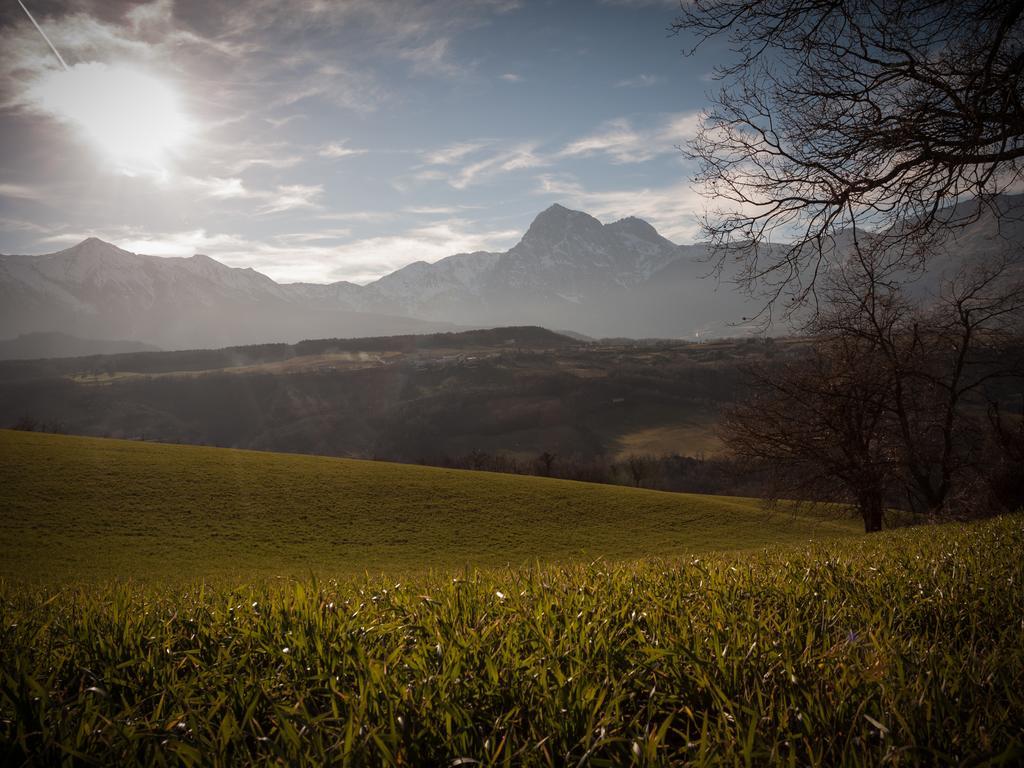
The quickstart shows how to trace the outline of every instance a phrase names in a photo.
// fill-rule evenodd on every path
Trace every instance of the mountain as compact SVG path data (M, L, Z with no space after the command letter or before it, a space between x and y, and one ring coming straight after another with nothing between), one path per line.
M508 251L457 254L433 263L417 261L364 286L342 281L325 285L304 283L280 284L251 269L231 268L209 257L163 258L133 254L92 237L62 252L40 256L0 256L0 336L45 332L100 339L123 338L173 349L297 341L307 338L377 336L511 325L538 325L596 337L680 337L745 335L744 318L757 314L763 304L736 290L728 269L717 279L711 276L710 250L704 245L678 245L661 236L650 224L633 216L606 224L585 213L554 204L536 217L520 241ZM956 233L946 254L932 258L936 274L971 257L1001 247L1017 248L1024 238L1021 219L1004 215L997 230L992 216L984 216ZM1002 208L1024 210L1023 197L1006 197Z
M461 254L430 264L419 261L366 286L361 297L364 307L472 326L531 323L593 336L676 337L743 335L742 319L756 311L755 304L726 280L704 279L710 268L706 246L678 246L660 235L650 224L633 216L606 225L587 214L555 204L537 216L519 243L504 253Z
M451 324L356 311L341 300L337 287L321 286L325 295L314 301L300 288L281 285L253 269L231 268L201 254L190 258L163 258L134 254L91 237L70 249L42 256L0 256L0 335L9 336L31 333L63 333L92 339L117 338L144 342L168 349L219 347L246 343L295 342L305 338L425 333L455 329Z
M225 346L262 342L293 342L306 338L426 333L468 327L534 324L593 336L690 337L704 330L717 335L737 335L732 323L749 313L747 299L726 287L704 279L706 250L701 246L679 246L660 236L650 224L632 216L606 225L585 213L554 205L537 216L519 243L504 253L459 253L434 263L414 262L364 287L348 282L279 284L255 270L229 267L207 256L163 258L134 254L93 237L61 252L39 256L0 256L0 334L59 333L98 339L121 338L155 344L166 349Z

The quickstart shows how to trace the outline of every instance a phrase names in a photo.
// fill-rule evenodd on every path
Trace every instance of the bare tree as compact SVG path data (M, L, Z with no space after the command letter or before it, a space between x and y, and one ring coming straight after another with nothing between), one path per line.
M553 469L557 458L557 455L548 451L544 451L536 458L536 464L539 474L546 477L552 476Z
M820 498L855 502L867 532L881 531L888 489L896 472L895 446L886 425L887 401L892 386L885 370L877 365L877 354L871 345L854 338L840 337L813 345L805 356L778 365L762 366L754 371L754 396L733 408L725 418L723 434L727 445L737 457L770 466L773 497Z
M632 454L627 457L626 464L631 478L635 487L639 488L644 480L648 477L655 463L653 457Z
M868 229L880 234L873 244L907 268L925 262L945 235L988 211L1002 213L996 197L1021 180L1024 134L1024 2L1000 0L693 0L683 4L674 31L697 37L694 48L711 37L727 37L739 59L716 72L722 86L690 151L701 163L698 178L717 207L706 214L705 229L716 248L720 266L734 257L748 286L766 292L769 310L784 296L788 308L814 298L819 279L848 232ZM971 206L949 207L970 200Z
M765 368L754 375L756 399L733 410L726 424L727 441L739 455L771 463L783 489L826 498L851 498L857 503L869 532L881 524L880 499L897 500L910 511L934 517L988 511L993 496L1011 497L1013 493L990 491L1017 464L1008 430L992 429L1002 423L993 407L1001 390L1017 392L1024 382L1020 345L1024 315L1024 280L1014 264L1001 258L961 266L942 283L938 295L912 299L898 280L891 280L877 251L855 250L855 255L827 275L823 293L827 301L813 324L814 342L807 357L785 365Z
M914 511L941 516L950 506L965 509L965 493L985 477L988 468L980 461L984 441L992 437L983 416L992 385L1000 379L1023 380L1018 343L1024 318L1024 278L1015 264L1000 256L960 265L954 274L939 282L936 295L910 301L900 283L887 279L877 263L878 252L860 252L828 276L827 310L819 314L811 329L816 333L857 339L876 351L876 365L884 368L892 387L888 400L891 428L899 443L908 505Z

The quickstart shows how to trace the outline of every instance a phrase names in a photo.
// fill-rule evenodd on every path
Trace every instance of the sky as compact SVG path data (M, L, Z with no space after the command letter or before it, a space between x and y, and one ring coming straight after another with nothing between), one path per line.
M172 257L203 253L231 266L252 267L281 282L368 282L411 262L478 250L504 250L515 244L537 213L556 202L609 221L632 215L643 217L674 242L694 242L706 203L690 182L695 169L679 148L693 135L715 84L712 72L726 52L711 45L684 57L691 41L667 32L679 9L673 0L247 0L228 2L189 0L47 2L23 0L63 60L63 64L15 1L0 9L0 253L52 253L93 235L135 252Z

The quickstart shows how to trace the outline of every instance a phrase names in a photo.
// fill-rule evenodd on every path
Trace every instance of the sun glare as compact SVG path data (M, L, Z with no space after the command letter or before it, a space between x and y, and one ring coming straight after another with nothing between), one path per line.
M170 84L136 67L99 63L74 64L69 70L53 71L35 84L32 90L33 101L41 108L61 120L76 127L83 135L113 166L113 170L130 176L149 175L164 177L168 174L170 161L193 134L193 126L181 107L179 95Z

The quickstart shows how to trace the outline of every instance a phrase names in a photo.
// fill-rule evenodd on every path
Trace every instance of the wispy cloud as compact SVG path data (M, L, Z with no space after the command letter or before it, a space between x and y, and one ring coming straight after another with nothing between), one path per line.
M558 157L586 157L601 154L605 155L616 164L640 163L676 151L677 147L693 136L700 125L701 116L699 112L672 114L651 129L636 129L630 120L621 118L607 122L592 133L568 144L558 153Z
M18 199L34 201L41 201L46 199L45 191L35 187L27 185L3 183L0 183L0 197L14 198Z
M636 76L619 80L613 83L613 87L620 88L644 88L651 87L665 79L662 76L650 74L640 74Z
M457 189L463 189L498 174L543 166L548 161L536 153L536 143L526 142L507 148L503 148L488 156L482 158L463 167L455 174L448 179L448 184Z
M356 156L366 154L368 150L364 149L354 148L347 146L347 141L335 141L324 145L317 151L320 156L332 159L338 159L351 156Z
M344 279L362 283L370 282L414 261L434 261L458 253L486 250L505 250L523 234L517 230L475 230L471 223L461 219L451 219L411 229L399 235L361 239L334 249L334 265L328 279Z
M251 168L260 167L281 170L295 167L305 160L302 155L294 151L290 145L281 142L270 144L247 144L223 146L220 154L223 159L224 166L231 174L239 174Z
M636 128L630 119L620 118L606 122L594 131L575 140L556 150L546 150L536 141L505 142L494 139L481 139L462 141L422 154L423 165L413 176L418 181L442 181L456 189L464 189L504 173L554 165L566 159L603 156L615 164L632 164L645 162L660 156L678 151L678 147L695 133L701 119L700 112L673 114L659 118L651 128Z
M188 177L182 180L182 186L203 196L216 199L238 199L251 198L255 196L254 192L246 188L242 180L236 177L225 178L221 177Z
M313 209L319 207L318 199L322 196L324 189L322 185L293 184L279 186L273 192L261 193L262 197L267 201L259 212L266 214L277 213L291 210L307 208Z
M283 184L270 189L255 189L248 187L242 179L235 177L188 177L181 182L181 188L211 199L220 200L251 200L259 204L256 213L268 214L300 209L315 209L319 207L319 200L325 190L320 184Z
M456 189L463 189L503 173L544 166L550 161L538 151L538 143L531 141L520 142L509 145L495 140L477 140L454 144L444 148L426 153L423 158L426 165L431 167L419 170L414 177L421 181L441 180ZM445 168L453 165L460 166L452 169Z
M469 206L408 206L403 209L404 212L416 215L432 216L437 215L452 215L469 208Z
M320 213L316 215L317 219L323 221L345 221L369 223L374 223L394 220L396 217L395 211L383 211L367 210L365 211L333 211Z
M523 82L524 78L520 75L516 73L507 72L509 73L504 73L499 76L501 80L508 82L517 83Z
M447 37L440 37L426 44L404 50L399 53L399 58L411 63L414 72L422 75L445 76L449 77L462 75L466 72L464 66L456 64L449 51L451 40Z
M424 154L423 161L428 165L447 165L456 163L468 156L492 144L494 140L476 140L455 143L437 150L433 150Z

